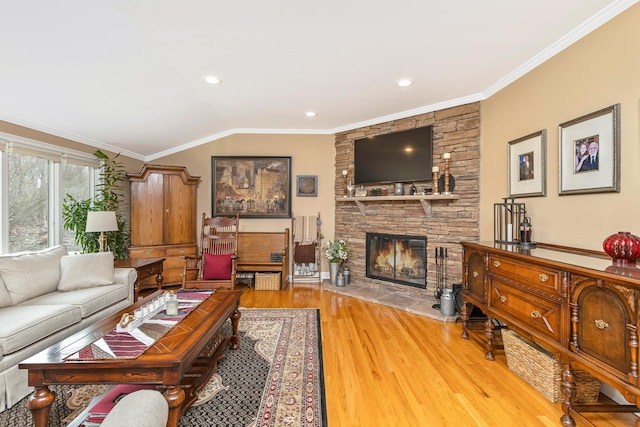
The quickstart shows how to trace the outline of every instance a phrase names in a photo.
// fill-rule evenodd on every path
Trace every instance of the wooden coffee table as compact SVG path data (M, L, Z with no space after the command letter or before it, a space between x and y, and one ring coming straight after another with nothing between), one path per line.
M117 384L121 383L154 384L165 389L164 395L169 405L169 415L167 426L177 426L179 418L197 398L196 393L208 382L230 341L232 349L238 349L238 324L240 317L238 309L241 290L217 290L189 314L137 358L131 359L65 360L70 356L78 352L113 329L124 313L129 313L163 292L158 291L133 305L75 334L19 364L19 368L28 370L28 383L36 389L28 402L36 427L47 427L50 410L56 395L48 387L55 384ZM221 337L219 332L223 324L230 317L233 331L231 337Z

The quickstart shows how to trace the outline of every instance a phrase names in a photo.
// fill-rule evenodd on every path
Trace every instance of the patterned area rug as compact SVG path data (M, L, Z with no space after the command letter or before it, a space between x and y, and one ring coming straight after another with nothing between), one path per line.
M198 400L180 419L180 426L189 427L234 426L251 427L290 426L326 427L326 417L319 317L317 309L241 309L242 315L240 322L240 350L226 350L225 356L219 363L216 373L201 392ZM57 394L51 413L49 427L64 426L96 396L104 391L104 385L78 387L68 386L51 387ZM0 415L0 426L33 426L25 399ZM230 325L228 321L226 332L230 334Z

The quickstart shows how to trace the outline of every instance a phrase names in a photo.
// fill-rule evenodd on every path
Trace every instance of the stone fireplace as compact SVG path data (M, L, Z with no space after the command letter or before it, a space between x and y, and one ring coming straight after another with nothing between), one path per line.
M417 236L397 235L378 233L366 233L366 277L384 280L400 284L426 289L426 276L427 272L426 255L426 247L427 241L426 237Z
M427 254L434 254L435 247L445 247L448 252L447 275L449 284L460 282L462 265L460 241L479 239L480 102L473 103L338 133L335 142L336 151L335 190L336 199L335 220L335 238L347 240L351 254L345 266L351 269L351 282L373 287L405 292L417 296L431 297L436 288L436 260ZM431 200L429 210L418 200L391 197L369 198L363 201L344 198L346 181L341 171L348 170L348 177L353 177L353 140L380 134L405 130L429 125L433 125L433 164L443 170L442 154L451 153L450 171L455 180L454 194L458 197L454 200ZM396 282L386 274L367 274L367 233L414 236L424 236L426 246L426 288ZM366 185L365 190L378 189L389 195L394 195L393 184ZM431 181L414 183L421 192L423 188L434 186ZM405 194L409 193L410 183L406 183Z

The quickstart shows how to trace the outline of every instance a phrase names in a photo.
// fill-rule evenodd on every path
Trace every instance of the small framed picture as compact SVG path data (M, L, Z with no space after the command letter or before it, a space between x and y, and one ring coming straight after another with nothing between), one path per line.
M302 197L317 197L317 175L297 175L297 196Z
M508 176L509 197L521 197L546 196L546 129L545 129L509 142L508 164L509 178Z
M559 125L559 159L560 163L559 180L559 195L609 192L619 192L620 180L620 120L619 115L620 103L564 123Z

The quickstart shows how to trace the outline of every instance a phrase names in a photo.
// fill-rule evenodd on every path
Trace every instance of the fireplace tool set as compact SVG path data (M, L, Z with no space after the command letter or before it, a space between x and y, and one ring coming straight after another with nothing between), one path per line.
M434 294L437 303L432 306L435 309L439 309L444 316L454 316L456 311L455 297L453 287L447 287L447 268L448 256L446 247L436 247L435 250L436 272L436 288Z

